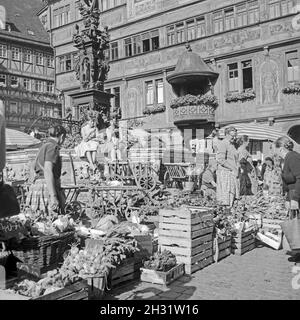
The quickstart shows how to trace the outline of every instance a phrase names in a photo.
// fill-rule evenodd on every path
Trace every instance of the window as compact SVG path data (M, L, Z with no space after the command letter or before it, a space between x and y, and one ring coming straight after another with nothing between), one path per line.
M271 19L286 15L293 13L293 10L294 4L293 0L269 0L269 14Z
M225 30L229 30L234 29L235 25L235 22L234 9L232 8L228 9L226 9L225 12Z
M112 43L111 44L111 56L110 54L111 60L117 60L118 58L118 42L114 42Z
M154 92L153 81L148 81L150 82L146 82L146 105L153 105L154 101Z
M23 81L23 87L27 90L31 90L31 83L30 79L26 78L24 78Z
M24 54L24 62L29 63L33 62L32 61L32 54L31 50L27 49L25 49Z
M187 26L187 40L189 41L195 39L196 37L195 20L193 19L194 20L189 20L186 22Z
M152 81L148 81L145 83L146 87L146 105L155 105L164 103L164 86L163 79L159 79Z
M141 53L141 38L140 36L136 36L134 37L133 38L133 54L135 55Z
M199 17L197 18L196 19L197 36L197 38L199 38L204 37L206 34L206 29L205 18L203 17Z
M238 70L238 63L233 63L228 65L228 69L229 87L229 92L232 92L239 91L239 87Z
M145 33L147 34L144 34L140 37L142 37L142 44L143 52L147 52L150 51L150 40L149 33Z
M155 31L148 32L141 35L142 45L142 52L147 52L155 50L159 48L159 37L158 30L153 30Z
M0 86L6 86L6 75L2 74L0 74Z
M252 62L253 61L250 60L242 62L242 66L243 84L243 90L250 89L254 88L253 87L253 83L252 68Z
M43 53L36 53L36 64L39 65L43 65Z
M75 21L80 19L81 17L80 10L79 12L80 1L78 0L79 1L75 1Z
M53 93L54 91L54 83L50 81L47 81L46 88L46 92L49 93Z
M120 87L115 87L114 90L115 100L114 98L115 102L115 108L119 109L120 107Z
M299 67L299 59L297 50L289 52L286 53L287 66L288 76L288 82L290 83L299 82L300 78Z
M70 22L71 22L70 15L70 5L68 5L64 7L62 14L62 25L67 24Z
M157 30L153 31L151 33L151 50L155 50L159 48L159 31Z
M7 46L2 44L0 44L0 57L3 58L7 58Z
M65 56L65 71L71 71L72 69L72 58L71 54L69 54Z
M167 43L168 45L172 45L176 43L175 40L175 28L174 26L170 26L168 27L167 28Z
M53 21L54 27L58 27L62 25L62 19L60 11L60 9L55 9L53 12Z
M108 10L115 7L123 4L124 2L124 0L102 0L102 11Z
M156 100L157 104L165 103L164 102L164 87L163 80L161 79L157 80L156 81Z
M28 103L22 103L22 114L25 115L30 114L30 104Z
M178 23L180 24L176 24L176 37L177 43L181 43L185 41L185 36L184 23Z
M10 79L10 83L12 87L17 87L19 83L19 80L17 76L11 76Z
M52 68L54 68L54 58L51 56L47 56L46 59L46 63L47 67Z
M17 102L10 102L10 112L13 112L17 114L18 112L18 107Z
M283 16L286 15L293 13L293 10L294 4L292 0L284 0L282 1L281 2L281 11L282 11L281 13Z
M35 83L35 91L39 92L43 92L43 82L40 80L36 80Z
M244 4L236 7L237 23L237 27L247 26L247 11L246 4Z
M15 60L20 61L20 59L21 49L16 47L12 47L12 59Z
M248 8L249 24L253 24L259 22L259 6L258 1L253 1L248 4Z
M58 27L66 24L70 22L71 22L70 15L70 5L66 5L68 6L61 7L57 9L56 8L53 12L54 27Z
M218 33L223 31L224 30L223 13L224 12L220 11L215 13L214 12L213 19L214 33Z
M70 54L67 55L58 57L58 72L68 72L73 70L72 55Z
M64 56L60 56L58 59L59 62L58 63L59 65L58 66L59 72L64 72L65 70L65 63L64 65L65 58Z
M228 91L231 92L238 92L243 90L252 89L253 87L253 79L252 60L247 60L245 61L233 63L228 65Z
M125 52L125 56L128 57L132 56L133 52L132 54L132 42L131 38L126 39L124 40Z

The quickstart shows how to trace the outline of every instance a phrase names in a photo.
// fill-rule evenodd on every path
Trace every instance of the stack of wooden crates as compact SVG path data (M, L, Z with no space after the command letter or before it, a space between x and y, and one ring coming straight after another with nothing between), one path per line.
M213 244L213 215L210 209L204 208L193 208L180 207L182 208L170 209L161 209L159 213L159 247L161 251L168 250L172 252L176 257L178 263L185 263L185 271L188 275L209 265L213 262L213 254L212 250Z

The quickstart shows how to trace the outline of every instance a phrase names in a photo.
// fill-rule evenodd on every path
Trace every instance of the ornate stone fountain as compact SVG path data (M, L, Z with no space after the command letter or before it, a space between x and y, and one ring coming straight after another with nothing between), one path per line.
M106 27L103 29L99 29L100 13L97 0L82 0L80 4L79 9L83 19L84 28L81 31L78 25L75 26L75 32L73 36L74 46L79 50L76 57L75 66L76 77L80 82L80 89L77 93L70 94L73 100L74 105L78 106L83 117L87 113L91 112L96 115L98 122L98 128L101 129L108 125L110 113L110 100L114 95L104 92L104 82L107 78L109 70L109 65L104 53L109 47L109 35Z

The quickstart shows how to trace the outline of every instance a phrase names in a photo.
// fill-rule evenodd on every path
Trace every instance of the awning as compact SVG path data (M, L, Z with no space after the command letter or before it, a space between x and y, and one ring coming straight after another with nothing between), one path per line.
M222 138L224 138L225 134L225 129L232 126L236 128L238 136L245 135L246 135L251 139L255 140L272 141L272 142L283 136L287 136L288 138L288 135L279 129L276 129L270 126L262 124L254 123L239 123L237 124L233 124L222 127L219 131L221 139ZM296 145L297 143L295 142L289 137Z
M6 128L6 133L5 131L6 139L6 148L8 149L27 148L33 146L35 146L41 143L41 141L23 132L17 130Z

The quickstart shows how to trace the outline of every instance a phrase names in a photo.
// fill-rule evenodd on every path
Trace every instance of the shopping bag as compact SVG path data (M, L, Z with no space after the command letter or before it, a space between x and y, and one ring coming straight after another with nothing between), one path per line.
M294 220L289 220L285 222L281 223L281 227L286 237L288 243L291 249L291 250L295 250L300 249L300 219L292 219Z

